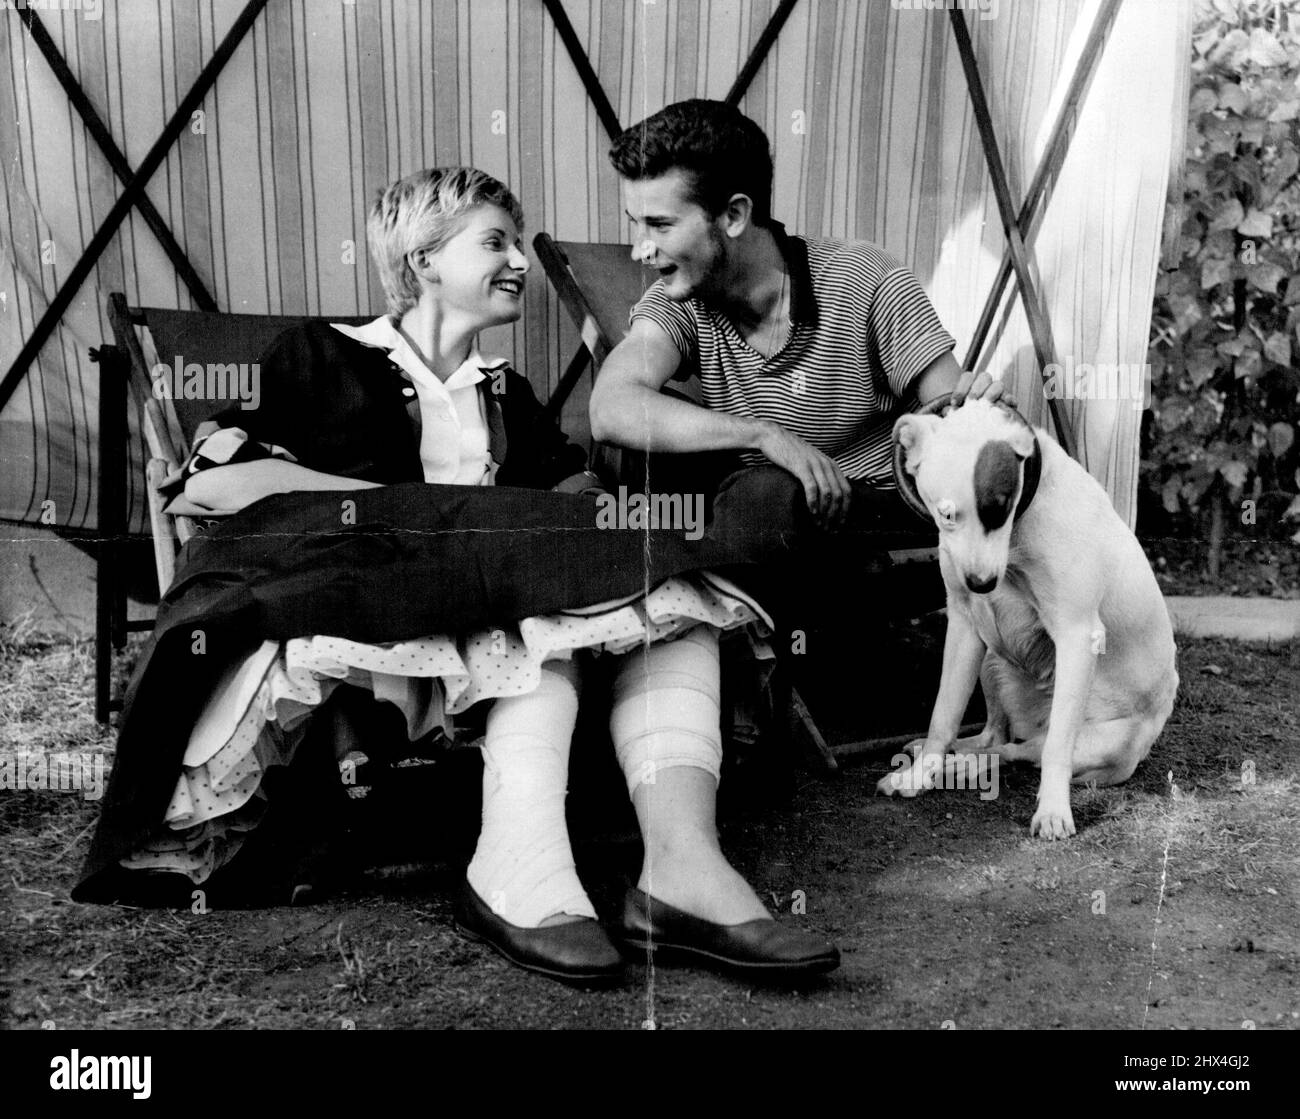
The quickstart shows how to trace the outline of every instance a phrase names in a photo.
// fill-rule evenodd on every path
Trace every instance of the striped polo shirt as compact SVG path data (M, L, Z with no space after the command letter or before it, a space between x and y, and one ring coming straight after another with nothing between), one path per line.
M774 222L791 281L790 332L785 346L769 360L750 347L729 318L694 298L675 303L664 294L662 281L656 281L631 311L631 319L646 318L664 330L688 363L698 366L703 404L711 409L776 422L832 458L848 477L887 487L893 485L891 431L896 418L916 403L904 400L915 377L955 345L912 272L869 242L790 237ZM766 461L758 451L744 451L743 461L754 466Z

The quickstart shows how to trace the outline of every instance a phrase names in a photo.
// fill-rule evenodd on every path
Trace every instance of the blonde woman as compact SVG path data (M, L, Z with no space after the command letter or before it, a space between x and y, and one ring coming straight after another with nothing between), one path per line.
M622 962L577 876L564 818L570 742L579 705L581 649L621 656L610 730L646 840L645 865L617 935L635 945L647 932L710 963L760 971L821 970L836 964L833 947L778 925L720 851L713 815L719 766L718 633L759 618L758 609L725 580L683 573L664 580L647 595L522 620L515 625L392 642L359 639L378 630L364 610L287 641L267 641L223 676L192 733L162 826L116 861L124 868L183 875L196 885L228 863L266 808L266 771L329 749L307 732L327 707L364 688L401 709L412 737L486 703L482 829L456 911L461 926L518 965L558 979L590 984L617 981ZM350 492L421 481L435 487L509 486L582 492L599 484L583 470L586 455L547 422L524 377L474 348L480 331L519 319L528 262L522 247L523 212L507 187L472 167L420 171L387 187L370 211L367 235L387 300L387 314L361 327L313 323L282 334L263 360L260 406L221 414L185 466L184 499L201 509L252 517L277 495ZM485 583L513 602L520 576L503 549L500 571L487 550L469 571L442 562L429 569L441 595L481 593ZM108 840L98 840L80 896L102 895ZM318 593L347 614L365 595L338 590L335 573L326 570ZM372 583L394 577L381 562L349 577ZM131 766L110 793L110 805L130 798ZM562 570L527 571L529 581L562 578ZM120 752L125 757L132 712L127 710Z

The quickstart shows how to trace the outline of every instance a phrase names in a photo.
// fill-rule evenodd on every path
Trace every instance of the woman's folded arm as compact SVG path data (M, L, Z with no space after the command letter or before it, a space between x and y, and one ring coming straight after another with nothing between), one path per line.
M319 472L282 459L268 458L255 461L213 467L192 475L185 483L184 495L189 501L215 511L228 512L238 511L262 498L273 494L302 491L354 490L379 487L378 483Z

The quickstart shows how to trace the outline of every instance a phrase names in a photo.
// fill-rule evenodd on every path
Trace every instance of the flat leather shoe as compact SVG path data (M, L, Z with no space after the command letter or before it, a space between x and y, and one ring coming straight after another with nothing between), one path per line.
M561 981L584 985L611 985L623 977L623 958L597 921L585 918L572 922L536 928L524 928L510 923L494 913L465 880L456 902L455 919L462 931L472 939L486 944L512 963L527 970Z
M634 887L626 895L618 938L626 949L650 953L662 952L694 958L705 964L738 972L776 977L819 973L832 970L840 964L839 950L831 943L771 919L757 919L734 925L719 925L694 916L658 900Z

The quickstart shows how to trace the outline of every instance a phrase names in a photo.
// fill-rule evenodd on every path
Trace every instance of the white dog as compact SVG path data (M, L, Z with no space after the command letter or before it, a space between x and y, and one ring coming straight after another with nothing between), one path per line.
M905 498L928 514L939 528L940 567L946 585L948 618L940 684L926 738L911 743L914 762L879 781L878 792L911 796L933 786L947 751L991 753L1009 761L1033 760L1043 771L1030 832L1053 840L1075 834L1069 798L1069 782L1111 784L1125 781L1146 756L1172 710L1178 684L1172 628L1159 588L1136 538L1115 512L1104 489L1048 435L1005 407L973 399L945 416L912 413L897 420L895 434L904 469L897 471ZM954 741L977 677L982 683L988 714L981 735Z

